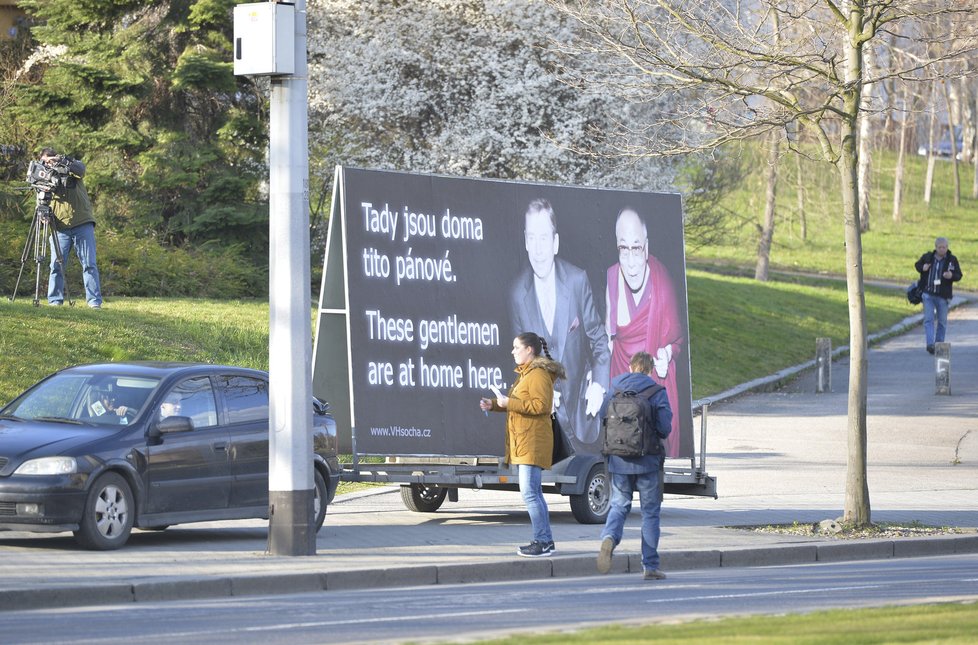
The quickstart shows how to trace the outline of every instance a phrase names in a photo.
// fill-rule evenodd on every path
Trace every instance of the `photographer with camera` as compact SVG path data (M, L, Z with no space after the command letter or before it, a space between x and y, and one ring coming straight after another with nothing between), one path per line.
M39 160L58 179L50 190L50 214L44 217L53 217L52 223L57 233L52 237L52 255L48 291L48 305L61 306L64 300L64 284L63 265L55 259L66 257L73 247L83 269L83 278L87 305L94 309L100 309L102 304L99 272L96 264L95 227L92 205L83 182L86 166L81 162L59 154L53 148L45 147L40 151ZM53 247L56 242L60 248L60 255Z

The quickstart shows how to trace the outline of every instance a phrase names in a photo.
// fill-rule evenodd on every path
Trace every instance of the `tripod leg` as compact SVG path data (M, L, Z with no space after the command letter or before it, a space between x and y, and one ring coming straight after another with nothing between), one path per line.
M35 292L33 302L34 307L39 307L41 286L40 282L42 273L42 266L46 264L46 254L45 245L47 242L47 223L42 220L40 232L35 237L34 252L36 269L35 274Z
M31 224L22 254L20 267L14 289L9 299L12 303L17 295L24 270L29 253L32 247L32 243L37 234L37 228L39 223L36 212Z

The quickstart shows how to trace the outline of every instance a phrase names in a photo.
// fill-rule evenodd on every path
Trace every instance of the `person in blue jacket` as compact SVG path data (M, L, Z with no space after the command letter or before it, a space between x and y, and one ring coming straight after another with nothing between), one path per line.
M601 574L610 572L613 552L621 540L625 521L630 511L634 491L638 489L642 516L641 545L644 580L658 580L666 577L659 567L660 561L657 549L660 535L660 515L664 476L664 452L660 449L657 453L636 457L606 456L607 469L612 485L610 507L601 536L602 540L596 567ZM636 352L629 362L630 372L614 378L598 413L602 421L606 419L609 402L616 392L623 391L641 392L656 385L649 399L660 443L672 430L672 414L666 390L656 384L651 375L654 369L653 359L648 352Z

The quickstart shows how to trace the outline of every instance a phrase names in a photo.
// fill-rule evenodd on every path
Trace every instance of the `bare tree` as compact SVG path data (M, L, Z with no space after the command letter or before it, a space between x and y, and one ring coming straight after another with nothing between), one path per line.
M865 81L863 85L862 95L862 103L858 120L859 126L859 142L858 165L859 221L861 232L867 232L870 228L870 193L871 185L870 176L872 161L873 122L876 111L873 106L874 94L876 83ZM863 79L875 76L876 58L873 46L865 46L864 51L864 66Z
M913 123L913 113L909 106L911 99L910 84L903 81L902 86L900 111L901 115L899 130L899 143L898 154L894 172L893 206L892 211L892 218L894 222L902 222L902 206L903 184L908 134Z
M776 209L776 194L780 156L781 132L773 131L768 134L768 154L766 168L766 183L765 210L763 223L759 227L759 240L754 278L759 281L768 281L768 275L770 252L774 233Z
M956 136L956 125L947 81L943 81L942 84L944 102L948 118L948 129L950 149L950 160L953 165L954 195L953 199L955 206L960 206L961 189Z
M838 171L843 209L846 272L850 326L850 371L848 401L848 464L844 520L857 526L871 523L867 470L867 336L861 237L859 222L858 125L865 83L886 80L865 76L864 51L890 34L924 34L918 26L940 17L956 37L933 42L932 56L915 59L909 68L887 70L888 77L907 75L917 69L929 70L936 60L974 50L974 17L978 0L811 0L801 3L778 0L702 0L695 2L679 0L551 0L553 5L580 20L592 38L576 47L618 57L619 62L590 79L612 91L652 100L670 96L671 102L639 132L628 132L621 142L622 155L670 155L711 148L800 123L817 138L817 154Z
M928 121L927 140L927 166L923 189L923 200L925 204L930 205L932 193L934 173L938 147L935 138L937 130L936 97L936 84L932 82L930 85L930 112Z
M971 148L973 151L971 159L974 163L975 169L975 173L971 183L971 197L974 199L978 199L978 138L976 138ZM978 92L975 92L975 107L974 111L976 123L978 121ZM972 131L972 137L977 137L974 128Z
M807 219L805 205L805 200L806 188L802 170L802 157L799 155L795 155L796 167L796 188L797 208L799 219L800 230L799 234L802 241L807 240Z

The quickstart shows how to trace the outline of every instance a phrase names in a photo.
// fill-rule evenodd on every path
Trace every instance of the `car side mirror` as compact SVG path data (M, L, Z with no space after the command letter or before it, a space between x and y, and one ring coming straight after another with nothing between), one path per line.
M163 434L182 432L188 432L194 429L193 423L190 417L177 415L168 417L161 420L154 424L151 429L150 434L152 437L154 429L157 436Z
M321 416L328 414L330 410L330 403L323 401L316 397L313 397L313 405L314 413Z

